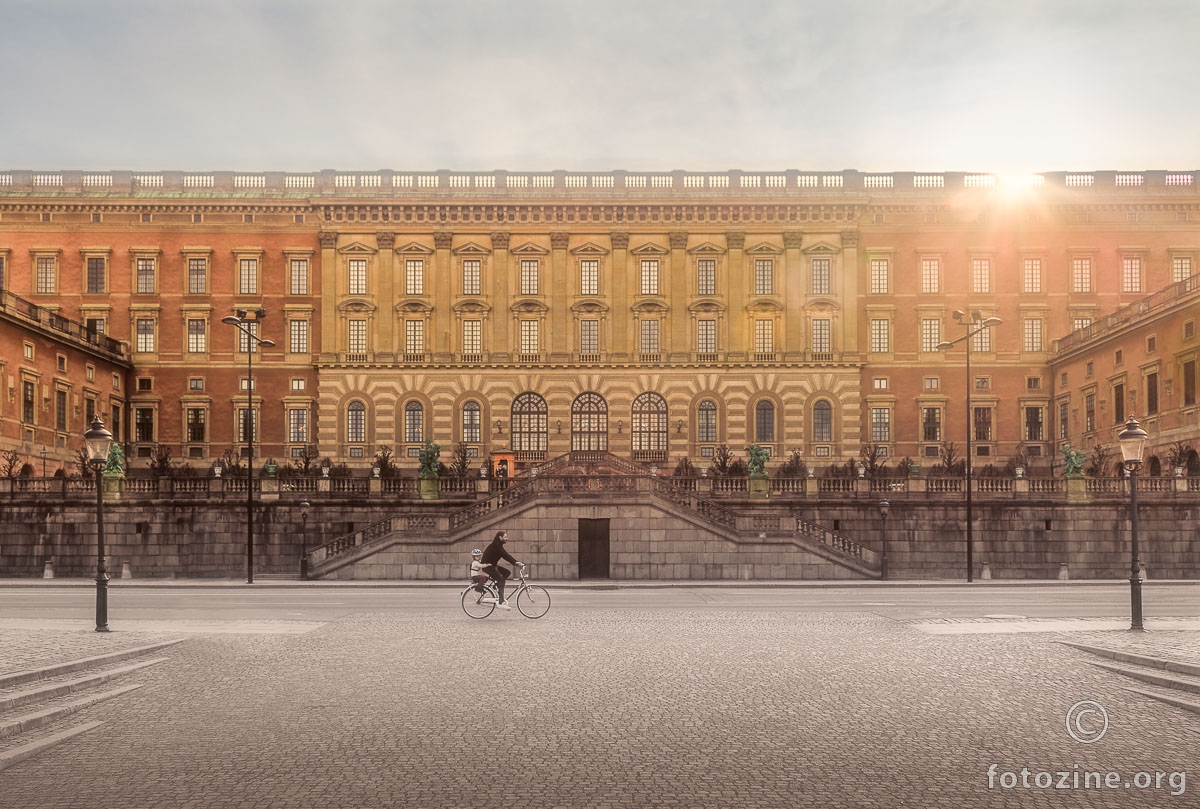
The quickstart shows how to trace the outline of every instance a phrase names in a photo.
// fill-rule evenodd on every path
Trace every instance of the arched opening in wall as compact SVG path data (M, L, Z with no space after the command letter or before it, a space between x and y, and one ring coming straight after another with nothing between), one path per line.
M1189 477L1200 477L1200 454L1195 450L1191 450L1187 453L1185 467L1185 475Z
M645 392L635 398L631 408L631 444L632 456L635 461L659 462L667 460L668 428L668 410L666 400L659 394L652 392Z
M1156 477L1160 476L1162 469L1160 459L1156 456L1150 456L1146 464L1146 470L1145 474L1149 476Z
M608 451L608 416L607 403L603 397L593 392L586 392L576 397L571 406L571 451Z
M760 400L755 407L755 426L754 439L757 444L772 444L775 439L775 410L774 403L768 400Z
M538 394L531 392L521 393L515 400L511 408L511 430L512 448L518 461L540 461L545 459L548 441L548 410L545 400Z

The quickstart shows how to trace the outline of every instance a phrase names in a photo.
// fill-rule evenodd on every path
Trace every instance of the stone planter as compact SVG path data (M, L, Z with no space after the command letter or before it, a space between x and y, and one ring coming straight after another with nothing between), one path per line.
M418 482L418 491L420 499L427 500L433 500L438 499L439 487L439 480L436 478L420 478Z

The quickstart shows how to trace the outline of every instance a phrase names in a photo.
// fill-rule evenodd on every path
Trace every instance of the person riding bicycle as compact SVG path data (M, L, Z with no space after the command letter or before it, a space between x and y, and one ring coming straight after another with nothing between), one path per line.
M519 566L524 567L524 563L520 562L513 557L504 549L504 545L507 541L507 531L498 531L493 540L483 552L481 559L483 569L496 583L499 597L498 606L505 609L510 609L504 598L504 591L505 581L511 573L510 569L496 564L502 559Z
M481 561L483 551L477 548L471 551L472 560L470 564L470 579L474 583L476 592L484 592L484 586L490 578Z

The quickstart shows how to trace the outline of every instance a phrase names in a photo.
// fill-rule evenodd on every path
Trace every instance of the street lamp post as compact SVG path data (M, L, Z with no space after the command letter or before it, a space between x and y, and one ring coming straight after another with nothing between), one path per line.
M1142 612L1141 579L1138 539L1137 473L1142 463L1144 447L1148 436L1134 416L1130 415L1123 430L1118 436L1124 467L1129 475L1131 503L1130 525L1131 545L1131 565L1130 586L1131 608L1131 631L1144 631Z
M88 430L84 435L85 448L89 464L94 471L96 491L96 527L97 549L96 602L96 632L109 632L107 616L107 587L109 579L106 569L104 537L103 490L102 476L113 441L113 434L105 428L103 423L97 415L92 420Z
M259 308L253 311L254 316L249 318L247 310L238 309L235 315L222 318L223 323L235 326L241 334L247 338L247 409L243 425L246 433L248 462L247 477L247 584L253 584L254 541L253 522L254 488L254 433L255 421L253 409L253 397L254 393L252 357L258 347L268 348L276 346L273 341L262 338L248 326L252 323L256 324L266 318L266 309Z
M46 460L48 452L46 447L44 445L40 451L40 455L42 462L42 477L45 478L46 476Z
M310 504L307 499L303 499L299 504L302 522L301 545L300 570L300 576L301 580L308 581L307 538L307 524L310 508Z
M881 574L880 578L884 581L888 580L888 544L887 519L890 507L890 503L885 499L881 499L878 505L881 517L882 523L881 531L882 535L881 549Z
M965 464L966 508L966 563L968 584L973 582L973 514L972 491L972 414L971 395L973 384L970 367L971 355L971 338L993 325L1001 324L1002 320L997 317L984 318L979 310L972 310L970 320L964 324L965 312L956 309L952 314L960 324L968 326L968 333L951 341L944 341L935 346L939 350L945 350L960 342L965 342L966 350L965 372L966 376L966 460Z

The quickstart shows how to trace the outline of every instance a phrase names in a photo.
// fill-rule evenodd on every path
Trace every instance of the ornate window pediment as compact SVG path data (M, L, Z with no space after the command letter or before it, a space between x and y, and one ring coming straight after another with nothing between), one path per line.
M669 250L657 244L648 243L638 246L630 251L633 255L641 257L654 257L665 256L669 254Z
M605 315L609 310L609 306L599 299L581 299L570 306L571 311L578 315Z
M835 246L827 242L818 242L806 247L802 248L801 252L805 254L836 254L841 252L841 248Z
M744 251L749 255L756 257L765 257L781 255L784 251L783 248L766 242L762 242Z
M461 299L453 305L452 309L457 315L479 316L488 315L491 311L491 306L486 303L483 299L475 298Z
M396 303L394 307L395 312L405 314L422 314L426 315L430 314L434 311L434 307L427 302L415 299L404 299Z
M727 253L727 249L710 242L704 242L687 250L688 254L699 255L702 257L713 256Z
M725 305L717 299L713 298L702 298L694 301L687 306L690 313L697 314L723 314L726 310Z
M805 306L804 310L806 314L818 316L832 316L837 314L841 311L842 307L832 300L824 298L812 301Z
M608 254L610 251L591 242L589 242L569 250L571 254L581 258L598 258Z
M345 313L374 313L378 308L371 302L367 300L358 298L352 298L340 302L337 307L340 312Z
M360 255L375 254L379 251L375 248L360 242L355 241L338 248L338 252L342 254L355 254Z
M451 250L454 255L470 258L477 257L482 257L490 255L492 251L474 242L470 242Z
M662 299L646 299L637 302L630 307L632 312L636 313L644 317L660 317L666 314L670 309Z
M510 253L519 257L527 258L548 255L550 251L547 249L531 242L527 242L517 247L512 249Z
M510 308L511 312L518 315L525 315L536 314L544 316L548 312L548 308L543 302L533 299L523 299L514 302Z
M395 248L396 253L417 255L422 256L429 256L435 253L434 249L417 242L410 242L402 246Z
M746 310L752 313L783 313L783 307L777 299L772 297L759 296L750 299L746 306Z

